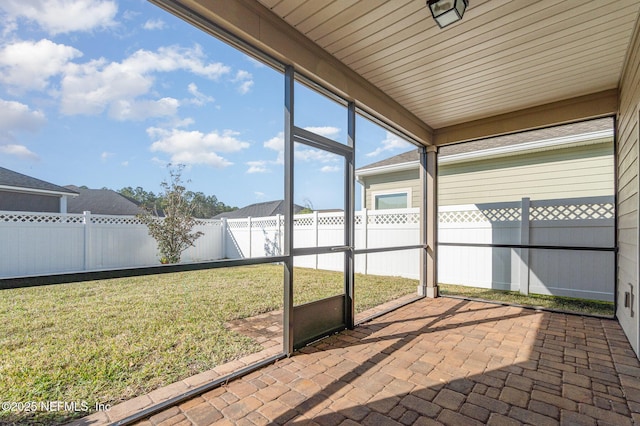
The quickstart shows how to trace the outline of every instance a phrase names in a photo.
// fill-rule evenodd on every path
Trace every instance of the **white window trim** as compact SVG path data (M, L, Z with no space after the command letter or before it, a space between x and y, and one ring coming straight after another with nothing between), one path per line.
M387 190L373 191L371 193L371 210L376 210L376 197L381 195L402 194L406 194L407 198L407 204L406 208L412 208L412 188L400 188L398 189Z

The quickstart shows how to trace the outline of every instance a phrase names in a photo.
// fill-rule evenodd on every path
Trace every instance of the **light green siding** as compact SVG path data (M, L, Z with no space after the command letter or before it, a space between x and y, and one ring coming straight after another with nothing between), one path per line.
M636 26L636 32L631 44L621 83L618 120L617 124L618 200L617 213L618 217L617 290L617 310L616 315L630 342L636 353L640 358L640 289L638 264L639 260L639 157L640 135L640 21ZM627 292L634 295L631 306L625 306L625 296Z
M457 164L439 166L438 197L439 205L452 205L510 201L517 201L524 197L536 200L610 195L614 195L613 143L601 144L561 149L536 153Z
M365 207L368 209L374 209L374 194L380 192L392 192L398 190L398 192L409 189L411 196L410 207L419 207L420 200L419 196L421 188L418 167L414 169L389 173L373 176L365 177Z
M524 197L535 200L614 195L614 171L613 142L566 148L562 148L549 151L459 163L438 165L438 201L440 206L511 201L518 201ZM420 207L420 183L417 165L415 169L363 177L365 188L365 206L369 209L374 208L373 195L378 192L400 190L411 188L412 196L411 207Z

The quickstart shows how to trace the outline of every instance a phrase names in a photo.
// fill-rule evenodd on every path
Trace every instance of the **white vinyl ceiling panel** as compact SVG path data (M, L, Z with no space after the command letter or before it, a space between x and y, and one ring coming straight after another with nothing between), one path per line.
M424 0L259 0L262 4L321 47L385 92L433 128L437 128L614 88L618 86L629 42L640 8L639 0L539 0L471 0L463 20L444 29L439 29L431 16Z

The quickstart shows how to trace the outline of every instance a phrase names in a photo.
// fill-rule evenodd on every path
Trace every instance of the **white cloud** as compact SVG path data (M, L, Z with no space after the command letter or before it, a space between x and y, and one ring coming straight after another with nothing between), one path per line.
M17 22L14 21L16 20L11 20L7 19L3 24L5 28L2 28L2 37L6 37L8 38L13 32L17 31L18 27Z
M44 115L41 111L33 111L27 105L13 101L8 101L0 99L0 143L14 140L14 133L17 131L29 131L34 132L40 129L46 123L46 119Z
M163 160L159 159L159 158L154 156L154 157L151 158L151 162L155 164L161 166L159 167L166 168L170 163L170 162Z
M91 31L95 29L103 29L116 25L115 18L117 11L117 2L110 0L1 0L0 7L7 15L5 19L9 25L19 19L25 19L36 23L47 32L53 35L78 31Z
M111 152L103 151L100 156L102 161L105 161L111 157L113 157L115 154Z
M294 154L295 158L301 161L313 161L325 163L334 162L338 161L339 157L332 153L316 149L304 148L298 144ZM278 152L277 158L275 161L276 164L284 164L284 132L279 132L276 136L263 143L264 147ZM326 126L328 127L305 127L305 130L307 130L325 137L335 136L340 132L339 128Z
M330 173L337 172L341 169L337 166L324 166L319 170L324 173Z
M33 160L37 160L39 159L38 155L31 151L23 145L13 144L6 145L0 145L0 153L16 156L23 159Z
M123 19L128 21L136 19L141 13L136 11L129 10L125 10L122 14L122 17Z
M21 90L42 90L48 87L50 78L61 73L72 59L82 56L82 52L72 47L57 43L44 39L37 42L29 41L20 41L6 45L0 51L0 82L17 88Z
M264 199L266 195L264 192L256 191L255 190L254 195L255 195L257 199Z
M170 130L152 127L146 130L151 138L157 140L151 144L151 152L163 152L170 155L172 163L187 164L206 164L218 168L223 168L234 164L221 156L217 152L235 152L249 147L249 143L241 141L237 137L239 133L229 130L225 130L221 134L215 131L205 134L201 132L176 129Z
M245 94L249 92L254 83L253 81L246 81L242 83L241 83L239 87L238 88L239 93L244 95Z
M172 120L171 124L163 125L163 127L179 128L188 127L196 122L193 118L187 117L188 118Z
M244 70L238 70L234 79L234 81L242 81L251 79L252 77L251 73L248 72Z
M143 29L148 30L160 30L166 27L166 26L165 22L161 19L149 19L144 23L143 28Z
M327 138L334 138L339 135L340 130L339 128L330 126L326 126L316 127L311 126L309 127L305 127L305 130L307 130L311 132Z
M154 83L154 73L184 70L214 80L230 71L228 66L217 62L207 63L201 48L197 45L192 48L182 48L178 46L162 47L155 52L139 50L121 62L108 62L104 59L94 60L84 64L68 64L62 82L62 92L61 108L63 113L70 115L78 114L95 115L101 113L107 108L124 100L131 103L135 98L149 93ZM170 108L177 108L176 103L166 101L171 98L156 101L155 109L146 115L152 117L151 113L167 115ZM123 105L116 105L114 113L116 118ZM133 113L130 117L137 120L140 114Z
M387 130L385 139L381 142L381 146L377 148L373 151L366 154L366 156L371 157L376 156L384 152L389 151L393 151L399 149L406 148L410 145L407 141L388 131Z
M246 173L250 174L257 173L265 173L269 171L267 167L267 161L261 160L257 161L250 161L246 163L249 167Z
M238 89L239 93L244 94L248 93L254 84L252 74L248 72L243 70L238 70L236 75L232 81L239 84Z
M264 147L275 151L278 153L277 158L275 162L277 164L284 164L284 132L279 132L276 136L263 143Z
M189 102L196 105L201 106L207 103L213 102L216 100L212 97L204 94L199 91L197 85L194 83L190 83L188 86L188 90L190 94L194 96L194 98L190 99Z
M179 101L173 98L164 98L157 100L146 100L142 101L130 100L118 100L112 103L109 110L109 115L114 119L122 121L127 120L140 121L151 117L172 116L176 114L179 106Z
M120 166L127 167L129 165L129 161L124 161L120 163L122 165Z
M233 165L233 163L214 152L205 152L197 153L196 152L184 152L178 152L171 155L171 162L173 163L189 165L198 164L202 164L209 165L216 168L224 168Z
M46 122L44 115L41 111L33 111L27 105L13 101L8 101L0 99L0 131L29 130L34 131Z
M312 162L330 163L337 162L340 158L335 154L322 150L307 148L297 147L294 154L297 161L298 160Z
M272 138L265 142L264 143L264 147L277 151L284 151L284 132L279 132L276 136Z

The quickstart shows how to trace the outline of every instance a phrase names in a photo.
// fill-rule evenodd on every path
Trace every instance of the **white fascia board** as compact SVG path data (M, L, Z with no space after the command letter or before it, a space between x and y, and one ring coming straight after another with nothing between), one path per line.
M419 165L419 161L415 160L413 161L376 167L359 171L356 171L356 176L359 181L361 177L380 174L385 173L395 172L414 169L415 167Z
M22 187L18 187L5 185L0 185L0 190L23 193L39 194L43 195L64 196L76 197L80 195L78 193L47 190L38 189Z

